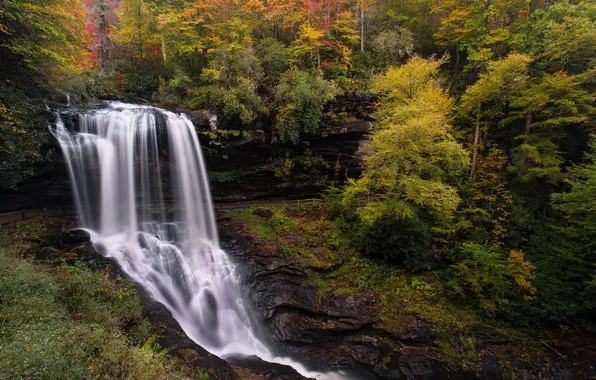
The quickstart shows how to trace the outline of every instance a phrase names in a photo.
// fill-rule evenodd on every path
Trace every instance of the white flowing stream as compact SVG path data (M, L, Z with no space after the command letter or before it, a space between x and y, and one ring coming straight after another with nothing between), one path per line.
M153 298L167 307L189 337L210 352L221 357L255 355L266 361L289 365L305 376L325 379L340 378L339 374L310 373L304 366L287 358L276 357L260 340L241 295L239 273L225 252L220 249L207 175L198 138L193 125L186 116L152 107L112 102L110 107L80 114L76 131L67 130L61 117L51 130L59 142L67 163L81 226L90 232L93 244L103 254L116 260L129 277L140 284Z

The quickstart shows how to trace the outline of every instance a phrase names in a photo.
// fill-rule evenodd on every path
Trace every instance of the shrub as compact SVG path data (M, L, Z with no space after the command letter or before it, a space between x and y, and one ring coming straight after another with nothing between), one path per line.
M448 283L457 293L463 296L476 298L482 308L489 313L495 312L498 306L508 304L511 298L521 294L526 301L532 300L535 289L531 282L535 277L534 273L535 267L524 255L521 251L511 250L507 258L499 246L484 246L474 243L465 243L461 250L462 256L461 260L452 266L453 272L453 277Z
M431 231L429 226L415 217L398 218L380 218L372 224L361 223L354 226L350 241L354 247L362 253L370 256L383 258L391 262L405 265L409 269L415 272L429 266L430 258Z
M323 108L329 101L333 100L337 92L333 84L322 77L319 71L300 71L293 69L284 74L275 90L275 100L280 109L276 119L276 126L279 137L282 141L297 144L302 135L316 131L323 117Z

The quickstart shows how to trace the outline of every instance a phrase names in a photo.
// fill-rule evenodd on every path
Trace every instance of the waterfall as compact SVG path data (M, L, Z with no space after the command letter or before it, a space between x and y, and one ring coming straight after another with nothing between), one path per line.
M219 245L208 180L199 142L193 124L186 116L152 107L112 102L109 108L92 111L78 115L78 129L74 131L67 129L61 117L51 130L60 143L70 174L75 203L82 227L90 232L93 245L104 255L114 258L130 278L141 285L153 298L167 307L189 337L207 350L220 357L257 355L264 360L291 365L304 375L319 376L309 372L301 365L286 358L275 357L259 339L241 295L239 274L234 265Z

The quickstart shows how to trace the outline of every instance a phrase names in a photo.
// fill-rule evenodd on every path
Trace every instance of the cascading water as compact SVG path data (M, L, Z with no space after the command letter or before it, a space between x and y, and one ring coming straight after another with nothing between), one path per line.
M336 376L311 373L301 365L286 358L275 357L259 339L241 297L239 277L234 265L219 245L208 181L199 142L191 121L185 116L151 107L112 102L109 109L102 109L79 115L77 132L68 130L60 117L52 131L61 145L71 178L75 202L82 228L87 229L96 248L106 256L114 258L131 279L139 283L153 298L167 307L190 338L209 351L221 357L236 355L257 356L264 360L290 365L304 375L328 378Z

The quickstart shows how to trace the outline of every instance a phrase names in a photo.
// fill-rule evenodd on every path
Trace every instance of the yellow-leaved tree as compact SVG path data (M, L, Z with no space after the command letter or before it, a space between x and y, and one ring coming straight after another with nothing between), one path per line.
M385 217L406 218L412 217L416 208L425 208L440 212L451 212L458 206L460 199L455 188L449 183L469 166L469 155L451 134L451 126L447 115L453 106L453 102L435 78L439 68L447 59L427 60L415 55L407 64L389 69L387 73L377 78L373 91L380 96L377 123L367 150L371 154L365 159L363 176L359 179L350 181L343 194L344 207L355 209L361 221L370 225Z

